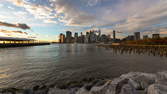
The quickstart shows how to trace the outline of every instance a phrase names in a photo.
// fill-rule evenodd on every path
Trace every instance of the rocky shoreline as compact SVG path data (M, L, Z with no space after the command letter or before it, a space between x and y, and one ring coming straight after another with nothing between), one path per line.
M167 71L163 71L165 72L158 72L153 74L151 73L132 72L127 74L124 74L119 77L112 80L96 80L89 83L86 83L82 86L78 86L61 89L56 87L57 86L49 86L49 87L44 85L42 86L35 86L34 88L30 89L18 89L12 88L4 89L0 89L0 94L167 94Z

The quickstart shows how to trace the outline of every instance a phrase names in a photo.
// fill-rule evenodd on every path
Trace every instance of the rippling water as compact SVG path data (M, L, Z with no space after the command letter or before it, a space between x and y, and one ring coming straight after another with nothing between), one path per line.
M145 55L133 55L125 54L121 55L112 53L111 50L106 50L105 48L101 48L97 47L93 44L54 44L56 45L36 46L29 47L7 48L0 48L0 87L2 88L6 87L27 88L33 87L35 85L45 84L48 85L55 83L59 83L60 84L66 81L82 80L83 78L87 78L92 77L101 79L106 78L112 78L120 76L123 73L138 71L143 72L152 72L163 71L167 69L167 58L149 56Z

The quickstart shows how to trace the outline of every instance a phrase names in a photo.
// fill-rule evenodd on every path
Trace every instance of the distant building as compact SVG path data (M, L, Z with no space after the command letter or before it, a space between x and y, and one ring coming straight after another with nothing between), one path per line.
M148 35L143 35L143 40L145 40L149 39Z
M101 31L100 28L97 32L96 30L97 38L98 43L100 40L101 35Z
M113 39L115 42L116 38L116 32L117 31L113 30Z
M91 31L90 32L90 41L91 43L95 43L97 40L97 35L96 35L94 30L93 30Z
M74 42L77 43L78 41L78 33L75 33L74 36Z
M85 41L85 43L90 43L90 32L86 32Z
M135 40L135 36L131 35L130 35L123 40L130 41L131 41Z
M72 41L72 33L69 31L67 31L66 34L66 43L71 43Z
M135 40L140 40L140 32L135 32L134 34Z
M65 43L65 35L61 33L59 37L59 42L61 43Z
M152 38L155 39L156 39L160 38L160 34L152 34Z
M82 32L81 33L79 39L79 43L84 43L85 36L84 36Z
M109 39L107 35L103 34L102 33L100 41L103 42L108 42Z

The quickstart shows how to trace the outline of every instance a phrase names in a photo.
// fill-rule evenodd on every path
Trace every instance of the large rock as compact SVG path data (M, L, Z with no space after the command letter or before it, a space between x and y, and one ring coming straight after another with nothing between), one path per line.
M77 94L92 94L92 93L84 88L79 89L76 93Z
M50 88L48 92L48 94L71 94L69 92L71 91L63 89L59 89L55 87L54 88Z
M156 75L152 74L142 73L130 73L126 75L130 75L132 76L128 77L129 81L129 85L130 84L137 90L144 90L145 89L150 85L154 83L155 83Z
M112 80L114 81L107 81L104 85L100 86L95 86L91 87L90 91L85 89L78 89L80 90L76 93L79 94L145 94L147 87L152 84L155 83L156 75L152 74L143 73L137 72L132 72L134 73L130 73L122 75L118 78Z
M92 87L92 88L88 94L119 94L120 93L123 86L128 83L128 79L116 78L118 79L115 79L112 81L105 82L107 83L102 86L98 86Z
M47 86L43 85L44 86L39 87L41 86L35 86L33 89L33 94L47 94L49 90L49 88Z
M163 71L165 72L159 72L156 74L157 78L156 79L156 83L167 84L167 71Z
M148 87L147 94L167 94L167 85L159 84L154 84L152 85L151 85Z

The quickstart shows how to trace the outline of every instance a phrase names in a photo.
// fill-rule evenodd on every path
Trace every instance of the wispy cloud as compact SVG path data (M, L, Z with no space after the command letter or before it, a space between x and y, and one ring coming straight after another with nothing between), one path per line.
M166 21L167 17L167 10L166 12L167 7L165 6L167 3L165 3L162 1L157 4L147 9L143 10L143 12L135 15L133 16L128 17L124 23L122 23L118 24L116 28L121 30L124 31L138 31L147 30L147 29L149 30L156 27L157 28L159 28L159 24L166 23L167 19Z
M45 0L44 3L40 2L31 2L31 0L7 0L18 6L25 8L25 10L33 15L36 19L40 19L45 23L52 23L56 24L58 23L62 23L66 26L82 26L81 30L85 27L90 27L88 26L94 25L105 28L106 27L110 27L110 29L107 28L103 30L107 33L111 33L109 32L113 29L116 29L120 31L128 32L143 31L149 31L152 29L157 28L161 28L160 24L162 24L167 23L167 9L166 4L167 6L167 1L165 0ZM24 14L19 13L23 16Z
M14 24L3 22L0 21L0 26L12 27L24 29L30 29L30 27L28 25L24 24L17 23L19 24Z

